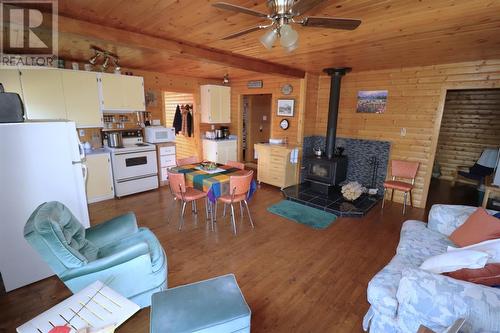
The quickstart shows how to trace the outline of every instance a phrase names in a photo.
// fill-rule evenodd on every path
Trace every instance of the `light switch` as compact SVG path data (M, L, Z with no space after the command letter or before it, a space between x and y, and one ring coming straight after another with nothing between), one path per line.
M153 119L152 121L152 125L157 126L161 125L161 123L159 119Z
M85 130L83 129L79 129L79 136L81 137L85 136Z
M402 127L404 128L401 128L400 133L401 137L405 137L407 132L406 128Z
M263 115L263 121L267 121L267 116L265 115Z

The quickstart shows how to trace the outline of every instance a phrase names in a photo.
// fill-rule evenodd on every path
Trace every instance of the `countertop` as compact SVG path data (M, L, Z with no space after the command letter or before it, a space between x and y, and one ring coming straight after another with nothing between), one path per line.
M96 148L98 149L85 150L85 154L88 156L95 155L107 154L108 156L110 152L105 148Z
M204 137L203 136L203 140L218 142L235 141L237 141L237 138L221 139L211 139Z
M288 149L293 149L297 148L301 149L301 147L297 145L287 144L279 144L261 143L257 143L254 145L258 145L268 147L272 147Z

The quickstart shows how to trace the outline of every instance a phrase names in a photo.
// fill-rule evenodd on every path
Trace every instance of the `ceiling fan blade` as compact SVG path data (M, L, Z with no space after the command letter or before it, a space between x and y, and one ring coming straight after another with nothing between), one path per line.
M303 19L302 25L308 27L317 27L348 30L353 30L357 28L361 24L361 20L353 19L336 18L322 17L307 17Z
M326 0L299 0L295 2L291 8L291 12L296 15L302 15L302 14L316 6L325 1Z
M244 7L228 3L222 2L218 2L211 5L213 6L220 9L227 10L254 16L258 17L267 18L268 15L264 13L260 12Z
M238 37L264 28L266 28L262 26L258 26L256 27L252 27L229 35L222 38L224 40L226 40Z

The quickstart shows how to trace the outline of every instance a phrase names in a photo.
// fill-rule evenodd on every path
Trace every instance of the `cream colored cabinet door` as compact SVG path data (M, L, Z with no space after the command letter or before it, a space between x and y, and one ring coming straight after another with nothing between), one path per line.
M124 95L125 99L125 108L129 110L138 111L145 111L144 81L142 77L134 76L122 76L122 88L125 93Z
M67 119L62 83L61 71L54 69L21 69L21 82L27 119Z
M114 194L112 172L109 154L101 154L97 155L88 155L87 158L86 163L88 171L88 175L86 184L87 194L87 201L91 203L113 198Z
M237 159L237 143L238 142L230 140L232 141L222 141L217 143L218 148L217 151L217 162L222 164L226 164L229 161L236 161Z
M96 73L79 71L62 71L62 77L65 105L68 119L76 122L77 127L102 127L102 114L99 105L99 93Z
M217 162L217 144L215 141L209 140L203 140L203 158L204 160L213 162Z
M121 75L109 74L102 73L100 78L101 94L101 109L104 110L114 111L115 110L123 110L125 105L124 95L125 93L122 89Z
M201 105L202 123L231 123L231 110L230 106L231 98L230 87L214 85L203 85L200 87L201 91Z
M16 93L20 95L21 99L23 99L22 89L21 86L20 73L19 69L15 68L17 69L0 69L0 82L3 86L6 93L7 92Z
M230 87L221 86L219 89L219 99L220 103L219 110L219 123L230 123L231 121L231 105L230 107L231 99L231 92Z

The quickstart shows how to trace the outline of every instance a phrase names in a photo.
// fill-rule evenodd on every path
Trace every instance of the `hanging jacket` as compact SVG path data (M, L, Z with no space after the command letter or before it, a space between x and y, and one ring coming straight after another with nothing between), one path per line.
M180 107L181 106L177 105L172 126L175 128L175 133L178 134L182 129L182 116L181 112Z
M192 112L188 112L187 115L186 119L187 125L187 133L190 138L193 132L193 121Z

